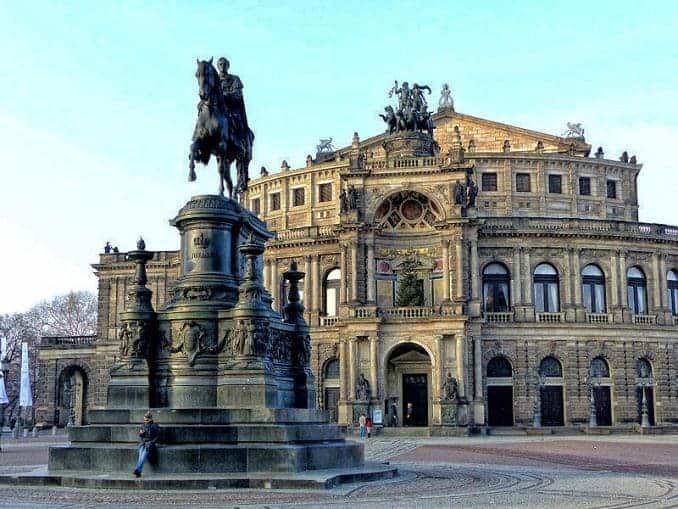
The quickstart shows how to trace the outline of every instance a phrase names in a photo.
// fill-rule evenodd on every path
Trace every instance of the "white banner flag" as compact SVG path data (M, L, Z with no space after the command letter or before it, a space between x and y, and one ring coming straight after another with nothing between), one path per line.
M4 404L8 404L9 402L6 392L4 378L4 377L1 371L0 374L0 405Z
M22 344L21 367L20 403L20 407L29 407L33 405L32 394L30 384L29 366L28 349L28 344L24 341Z

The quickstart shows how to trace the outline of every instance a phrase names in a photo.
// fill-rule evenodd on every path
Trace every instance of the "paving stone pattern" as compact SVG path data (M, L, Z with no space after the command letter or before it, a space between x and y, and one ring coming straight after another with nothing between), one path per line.
M418 508L458 507L585 508L678 507L678 436L649 437L620 436L616 437L566 437L392 438L376 438L365 440L368 461L389 461L400 469L401 475L396 480L365 484L346 485L328 492L314 491L217 490L213 491L135 491L3 486L0 507L37 508L187 507L214 508L299 508L303 507ZM63 441L63 436L50 439L4 440L0 461L0 473L36 468L44 458L46 443Z

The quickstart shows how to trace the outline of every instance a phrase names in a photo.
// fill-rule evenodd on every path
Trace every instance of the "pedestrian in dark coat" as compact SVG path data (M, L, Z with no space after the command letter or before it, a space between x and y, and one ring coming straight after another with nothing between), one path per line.
M150 455L156 455L156 445L160 432L160 426L154 422L151 413L147 412L144 416L144 423L139 431L139 436L141 443L138 450L138 461L133 474L140 478L144 464Z

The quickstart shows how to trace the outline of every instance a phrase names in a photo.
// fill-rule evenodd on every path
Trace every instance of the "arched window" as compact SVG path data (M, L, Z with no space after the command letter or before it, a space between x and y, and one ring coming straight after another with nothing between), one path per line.
M562 378L562 367L560 363L555 357L549 356L542 359L539 369L539 373L543 376L548 378L552 377L557 378Z
M639 358L636 363L636 374L637 378L643 379L647 379L651 378L652 374L652 369L651 365L648 360L644 358Z
M484 312L507 312L510 306L510 295L509 291L510 285L510 279L509 272L504 265L497 263L491 263L483 269L483 290Z
M670 270L667 276L668 296L668 301L671 311L673 315L678 315L678 271L674 270Z
M591 376L595 378L609 378L610 374L609 366L606 360L601 357L595 357L591 362L590 368L591 372Z
M627 272L627 286L628 306L632 314L647 314L647 309L646 279L643 272L637 267L630 267Z
M559 280L557 270L551 265L546 263L542 263L535 268L534 275L534 298L535 310L538 312L559 312Z
M338 358L333 358L328 361L325 366L324 373L324 379L339 379L340 375L340 366Z
M606 310L605 287L605 280L603 272L598 266L590 264L584 267L582 271L582 290L584 305L588 313L604 313Z
M326 316L337 316L338 312L339 296L339 290L341 282L341 273L340 269L336 268L328 272L323 282L323 311Z
M512 367L509 361L505 357L501 356L497 356L490 360L487 367L487 378L503 378L512 377Z

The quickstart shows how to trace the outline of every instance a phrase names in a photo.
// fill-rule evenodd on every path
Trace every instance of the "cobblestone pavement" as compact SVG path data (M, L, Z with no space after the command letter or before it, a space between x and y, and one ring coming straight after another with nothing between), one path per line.
M400 469L401 475L394 480L375 483L346 485L331 491L276 491L254 490L175 491L133 491L4 486L0 488L0 507L35 508L191 507L264 508L351 507L400 508L485 507L560 508L642 508L678 507L678 436L551 437L407 438L374 438L366 441L366 456L369 461L389 461ZM0 458L0 472L7 473L30 469L46 462L46 444L63 441L64 437L45 437L36 439L5 440Z

